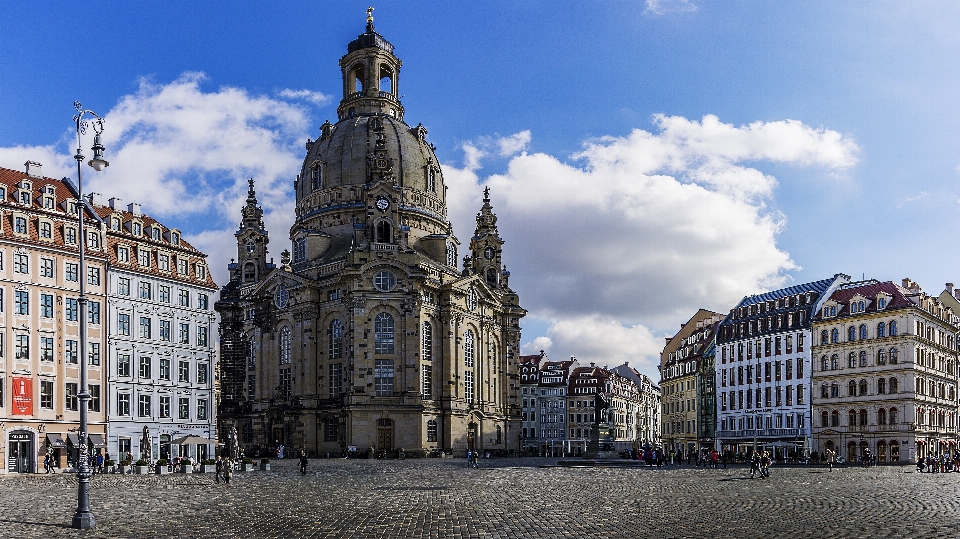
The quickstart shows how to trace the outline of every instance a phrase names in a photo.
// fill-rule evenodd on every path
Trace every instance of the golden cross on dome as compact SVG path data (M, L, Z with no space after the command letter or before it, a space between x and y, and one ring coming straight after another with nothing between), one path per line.
M367 16L367 21L365 21L369 24L372 24L374 19L373 20L373 16L374 6L373 8L372 6L367 8L366 12Z

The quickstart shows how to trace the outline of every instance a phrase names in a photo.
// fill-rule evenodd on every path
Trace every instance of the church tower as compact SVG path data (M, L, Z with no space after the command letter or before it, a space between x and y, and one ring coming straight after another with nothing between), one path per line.
M222 340L243 348L244 367L227 379L244 379L246 394L241 405L220 409L220 433L236 427L242 447L272 451L279 443L314 454L377 453L484 450L507 453L519 448L519 386L516 379L522 309L502 267L503 245L486 191L464 270L458 268L458 241L447 218L446 191L442 170L423 125L408 126L397 89L402 64L391 43L375 30L370 9L365 32L349 43L339 65L344 88L335 123L323 122L317 140L306 140L304 164L294 183L297 213L289 234L293 256L278 267L266 263L267 236L251 184L238 239L238 260L231 268L231 283L223 288L221 317L237 322L223 331Z

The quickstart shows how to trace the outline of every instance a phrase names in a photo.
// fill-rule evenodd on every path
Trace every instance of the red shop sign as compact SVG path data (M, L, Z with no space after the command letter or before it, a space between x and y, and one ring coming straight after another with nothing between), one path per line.
M33 415L33 386L31 378L16 377L12 377L13 393L12 401L13 405L12 415Z

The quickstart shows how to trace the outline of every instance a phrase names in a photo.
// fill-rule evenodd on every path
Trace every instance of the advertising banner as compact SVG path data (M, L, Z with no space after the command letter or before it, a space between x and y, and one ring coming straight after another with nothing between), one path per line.
M13 406L12 415L33 415L33 391L32 378L16 377L11 378L13 388L12 395L12 400Z

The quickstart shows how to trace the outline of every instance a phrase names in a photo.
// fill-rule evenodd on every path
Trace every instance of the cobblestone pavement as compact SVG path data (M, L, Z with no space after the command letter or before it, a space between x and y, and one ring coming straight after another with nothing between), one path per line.
M238 537L505 538L647 538L726 537L747 538L960 537L960 474L919 474L909 467L849 468L830 471L819 467L774 467L770 479L750 479L746 469L709 470L694 468L574 468L540 467L557 459L497 459L483 462L480 469L467 469L462 460L351 461L311 460L307 476L300 476L293 461L273 462L273 471L236 474L231 485L215 484L213 475L97 475L90 490L97 528L84 532L68 528L76 503L76 478L72 475L0 475L0 537Z

